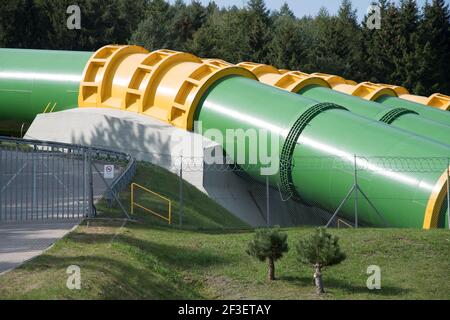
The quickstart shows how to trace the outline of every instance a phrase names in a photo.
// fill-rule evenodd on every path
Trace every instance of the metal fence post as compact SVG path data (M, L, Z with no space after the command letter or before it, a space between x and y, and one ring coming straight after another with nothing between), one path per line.
M93 176L92 167L93 163L92 162L92 157L91 150L89 147L88 152L88 157L87 155L88 161L88 206L89 206L88 211L88 215L89 219L94 217L93 207L94 209L93 190Z
M3 174L2 167L3 169L2 160L3 152L1 142L0 144L0 222L3 218L3 214L2 210L3 204L2 200L3 190Z
M36 182L36 163L37 159L36 154L36 145L33 146L32 157L32 189L33 187L32 196L32 211L36 210L36 191L37 193L36 187L37 189Z
M183 156L181 156L180 159L181 159L180 164L179 184L179 197L180 195L179 202L179 225L182 226L183 222Z
M267 226L269 229L270 225L270 207L269 190L269 177L270 176L266 175L266 209L267 219L266 217L267 222Z
M355 216L355 228L358 228L358 194L359 190L357 176L357 157L358 156L354 155L354 178L355 192L354 196Z
M87 171L87 164L88 160L87 159L87 155L86 150L83 149L83 183L82 181L83 187L83 215L85 215L87 210L86 205L87 202L88 204L87 187L87 181L86 177Z

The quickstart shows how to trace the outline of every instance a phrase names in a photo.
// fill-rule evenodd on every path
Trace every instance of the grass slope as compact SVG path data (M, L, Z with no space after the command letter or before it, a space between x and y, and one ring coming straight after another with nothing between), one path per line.
M143 212L136 212L137 223L111 220L94 221L79 227L44 254L13 271L0 276L0 299L143 299L200 299L204 298L221 299L319 299L314 293L311 268L296 263L294 245L299 238L311 232L312 228L296 228L286 229L291 250L276 266L278 280L271 283L266 282L266 265L247 256L245 250L247 243L253 236L253 231L245 228L244 224L231 216L224 210L191 188L186 201L186 225L182 228L164 225ZM343 229L329 231L340 237L343 249L347 254L347 259L341 264L325 271L324 278L327 294L319 298L330 299L450 299L450 284L448 280L450 239L450 233L445 230L424 231L420 230L374 229ZM139 166L137 180L169 196L178 194L173 189L177 183L167 172L151 167ZM371 291L366 288L367 267L374 264L382 268L382 290ZM81 266L82 290L70 290L66 288L66 268L70 265ZM120 212L114 211L108 215L117 216ZM226 230L230 225L236 230ZM130 195L122 194L124 200Z

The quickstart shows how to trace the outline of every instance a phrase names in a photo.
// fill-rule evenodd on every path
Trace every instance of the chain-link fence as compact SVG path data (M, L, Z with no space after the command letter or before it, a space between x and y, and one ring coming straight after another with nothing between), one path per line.
M307 157L291 159L287 167L281 169L289 171L285 182L280 172L269 176L261 175L261 165L237 165L228 162L208 164L203 157L187 157L158 154L146 154L149 163L154 163L178 175L179 187L175 193L165 194L178 202L176 223L183 223L183 203L190 197L183 190L183 179L205 193L229 211L251 225L258 226L282 226L315 225L342 227L374 226L381 227L425 227L427 218L430 227L440 227L448 225L450 208L448 186L450 157L364 157L353 155L330 157Z
M0 137L0 222L34 220L76 219L95 216L95 202L105 196L109 201L116 197L116 193L126 187L134 174L135 162L131 156L124 153L98 148L91 148L68 144Z
M449 190L449 169L450 159L446 157L363 157L356 155L293 158L286 163L276 164L278 171L273 175L263 175L261 165L237 165L225 157L219 162L210 163L203 157L176 156L167 154L148 153L141 165L165 169L177 176L159 179L155 170L142 182L142 187L154 191L173 202L174 223L183 224L192 195L186 188L187 182L242 220L253 226L283 226L316 225L346 227L370 226L391 227L440 227L448 225L450 211ZM116 201L126 216L128 211L117 198L118 191L128 188L135 171L136 162L130 155L101 148L37 141L6 138L0 138L0 221L79 218L95 216L95 201L103 197L111 202ZM152 197L146 207L156 212L165 212L166 203L161 204Z

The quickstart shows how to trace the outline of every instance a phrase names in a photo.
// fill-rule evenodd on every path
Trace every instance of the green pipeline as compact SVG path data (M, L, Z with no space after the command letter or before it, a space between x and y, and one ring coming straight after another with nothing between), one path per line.
M257 135L258 144L251 146L244 142L244 163L240 166L253 178L264 181L260 170L268 166L267 159L261 159L261 154L273 154L277 156L275 173L269 177L273 188L279 188L288 196L296 197L305 203L321 207L331 212L335 210L353 184L354 174L354 153L360 157L383 157L408 159L415 157L442 157L448 155L448 148L444 145L410 133L390 125L355 114L334 103L320 103L315 100L268 86L253 80L239 77L229 77L218 81L205 93L197 111L197 119L202 121L202 133L206 135L209 128L227 136L227 129L248 131L262 129L270 136ZM45 111L57 111L76 107L80 81L85 65L92 53L84 52L0 49L0 120L12 123L31 122L36 115ZM367 225L384 226L385 219L390 227L422 227L428 201L446 168L442 166L437 172L418 171L399 172L374 165L367 167L364 158L357 158L358 167L357 176L361 188L384 218L383 220L360 196L357 206L359 221ZM238 163L239 139L226 140L222 145L230 157ZM352 197L342 208L341 214L349 219L355 217ZM446 206L438 204L440 211L438 227L448 225L446 218ZM257 162L251 161L257 153ZM400 118L394 122L400 125ZM273 145L269 140L278 142Z
M368 225L380 226L421 228L423 224L425 208L438 180L446 169L443 164L441 172L398 172L385 167L390 163L379 163L367 165L366 159L382 155L390 159L420 157L424 155L442 157L448 154L447 146L430 142L426 139L352 113L339 106L327 103L322 103L244 78L232 77L217 82L205 95L199 107L196 120L200 121L203 135L209 130L219 130L226 138L228 129L241 130L250 135L252 129L269 131L271 137L279 140L280 160L279 173L271 177L272 186L290 192L304 202L333 212L344 198L354 183L354 154L358 154L357 167L363 168L357 173L360 187L371 200L374 206L383 217L379 216L365 200L358 201L358 220ZM260 161L244 164L243 168L255 179L263 180L259 169L265 165ZM342 208L342 215L349 219L354 219L354 201L351 197ZM228 155L237 153L235 139L221 142ZM268 149L265 145L269 141L258 138L255 149L262 154ZM445 209L442 205L440 228L449 223L445 221ZM286 166L287 156L293 162ZM252 156L247 154L243 158L247 160ZM245 152L248 152L249 145L245 145Z
M424 118L450 126L450 112L434 108L427 106L414 102L399 98L386 95L380 97L375 101L384 105L396 108L400 107L408 109L412 111L416 112Z
M387 123L394 127L406 130L411 134L422 136L446 145L450 145L450 126L420 116L417 112L402 108L396 108L392 106L378 103L366 100L324 87L316 85L312 85L301 89L298 93L303 96L313 99L320 102L332 102L344 106L350 111L359 115L375 120Z
M78 94L81 77L85 66L92 53L86 52L18 49L0 49L0 121L16 120L18 124L22 123L29 124L37 114L45 112L56 111L77 107ZM10 131L17 131L16 127Z

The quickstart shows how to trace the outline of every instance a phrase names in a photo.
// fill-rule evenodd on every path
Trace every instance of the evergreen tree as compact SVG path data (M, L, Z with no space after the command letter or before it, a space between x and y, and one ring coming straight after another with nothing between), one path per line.
M437 92L441 92L450 95L450 16L449 7L444 0L433 0L431 4L426 3L423 10L423 19L420 24L420 29L421 43L423 49L421 53L422 73L421 77L424 90L424 94L428 95ZM420 94L419 89L415 93Z
M300 26L297 20L290 9L285 3L279 12L274 18L273 35L269 48L270 52L270 63L280 68L294 70L298 70L306 55L307 48L304 48L303 43L304 43Z
M395 61L396 57L400 54L397 48L396 44L399 39L399 22L400 16L398 8L392 3L387 0L381 0L377 3L380 8L381 18L381 28L370 30L363 21L363 38L362 59L365 63L361 66L362 73L362 77L369 81L377 83L388 83L393 80L393 74L396 66ZM364 21L368 20L366 15Z
M270 30L271 26L270 12L265 5L264 0L250 0L247 5L247 10L244 24L239 28L245 28L247 33L247 37L249 52L249 60L260 63L268 63L268 52L269 54L268 46L270 42L271 36Z
M174 8L174 13L175 11L171 28L171 33L173 41L172 48L176 50L186 50L186 44L191 41L195 32L206 22L207 18L207 13L206 9L202 6L201 2L197 0L193 0L189 5L185 5L183 1L176 1Z
M270 281L275 280L275 261L281 259L284 253L288 252L287 234L281 232L277 229L260 229L262 230L257 230L254 238L248 245L247 254L251 255L261 261L268 261L268 280Z
M49 35L50 23L46 13L40 1L30 0L22 0L12 1L2 0L0 8L0 40L3 46L22 48L30 48L41 49L46 48L49 41Z
M419 33L419 11L415 0L401 0L399 10L398 31L397 40L394 47L397 49L395 53L391 58L395 66L388 83L398 84L412 90L417 89L422 87L421 82L420 61L421 49Z
M172 7L164 0L152 0L148 5L144 20L139 24L136 31L131 35L130 43L133 44L140 45L151 51L166 48L172 48L173 42L172 33L172 25L171 25L174 14Z
M322 276L322 272L324 267L335 265L345 260L346 256L341 250L338 241L338 237L332 235L327 233L325 228L318 228L313 234L304 238L299 241L296 248L299 262L313 266L315 270L314 277L317 293L321 295L324 291Z
M234 6L228 10L224 11L217 10L208 16L206 23L194 34L192 41L189 42L187 49L200 56L205 57L210 57L219 58L234 63L250 60L247 34L242 26L245 24L246 13L242 10Z

